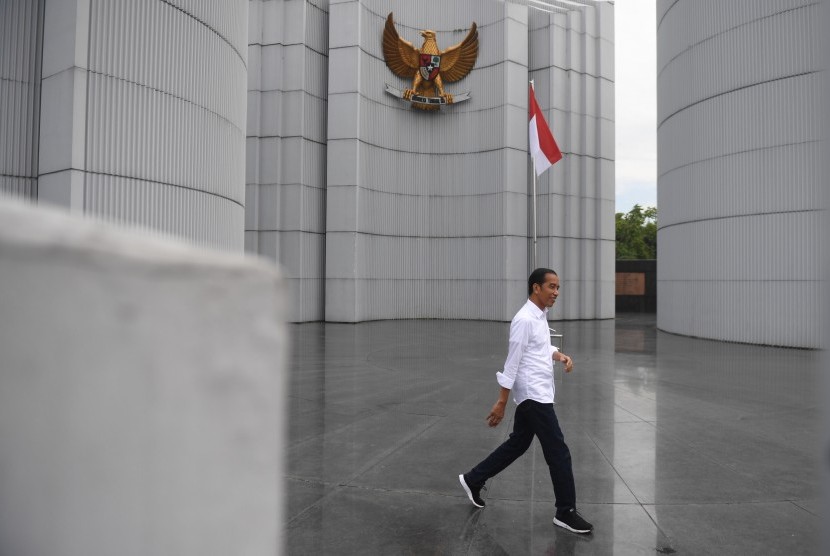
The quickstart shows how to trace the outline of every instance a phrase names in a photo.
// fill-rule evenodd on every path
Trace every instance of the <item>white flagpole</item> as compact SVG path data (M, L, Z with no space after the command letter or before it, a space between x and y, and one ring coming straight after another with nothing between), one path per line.
M532 270L537 269L537 214L536 181L535 161L531 154L532 172L532 225L533 243ZM530 80L531 89L534 89L534 80Z
M532 160L532 174L533 186L532 191L533 199L532 203L533 217L533 270L537 269L537 226L536 181L535 162Z

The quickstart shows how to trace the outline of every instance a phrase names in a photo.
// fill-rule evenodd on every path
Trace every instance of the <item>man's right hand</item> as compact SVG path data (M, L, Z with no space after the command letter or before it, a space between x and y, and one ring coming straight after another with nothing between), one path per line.
M487 418L487 422L490 427L495 427L503 420L505 411L505 407L506 403L499 399L494 405L490 413Z

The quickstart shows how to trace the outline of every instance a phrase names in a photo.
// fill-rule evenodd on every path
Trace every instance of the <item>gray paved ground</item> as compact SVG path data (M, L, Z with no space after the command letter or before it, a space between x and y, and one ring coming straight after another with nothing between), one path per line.
M556 409L572 454L580 512L597 527L591 536L579 536L552 526L555 499L538 440L525 455L487 485L485 510L470 505L456 480L507 437L513 418L493 430L484 420L497 396L495 374L505 359L508 324L437 320L372 322L355 325L314 323L293 325L287 490L288 500L286 539L289 554L690 554L814 554L821 520L817 468L821 411L816 388L820 356L818 352L729 344L680 337L655 331L653 316L621 315L615 320L553 323L564 335L564 351L575 359L575 372L564 376L556 369Z

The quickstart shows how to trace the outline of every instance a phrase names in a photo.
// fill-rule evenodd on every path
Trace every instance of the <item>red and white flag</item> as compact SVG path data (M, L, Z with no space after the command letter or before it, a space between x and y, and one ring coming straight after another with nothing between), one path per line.
M557 145L540 108L535 98L534 90L531 84L529 91L529 152L533 160L536 176L540 175L562 158L562 153Z

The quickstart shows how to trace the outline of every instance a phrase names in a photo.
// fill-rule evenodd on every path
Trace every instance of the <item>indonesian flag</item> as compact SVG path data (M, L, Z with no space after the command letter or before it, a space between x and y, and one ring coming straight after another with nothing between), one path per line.
M557 145L540 108L535 98L534 90L531 84L529 91L529 153L533 159L536 175L539 176L563 157Z

